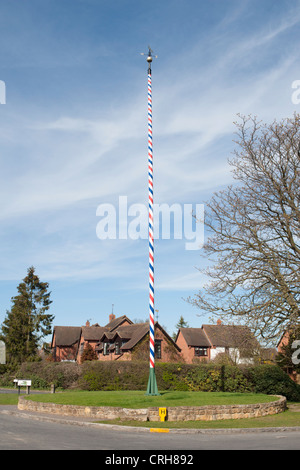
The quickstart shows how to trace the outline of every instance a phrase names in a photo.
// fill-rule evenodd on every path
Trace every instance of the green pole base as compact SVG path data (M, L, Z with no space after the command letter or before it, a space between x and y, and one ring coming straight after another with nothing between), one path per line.
M159 396L160 394L158 391L157 383L156 381L155 370L154 368L150 368L149 375L147 390L146 395L155 396Z

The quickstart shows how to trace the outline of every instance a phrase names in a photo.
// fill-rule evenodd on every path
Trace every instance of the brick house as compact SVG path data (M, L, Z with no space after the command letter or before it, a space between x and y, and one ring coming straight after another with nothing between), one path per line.
M98 358L103 361L116 360L148 360L149 356L149 323L138 323L119 327L111 331L104 332L95 350L98 354ZM159 324L157 321L155 324L155 360L163 362L176 362L181 360L181 352L180 348Z
M90 326L88 321L84 327L70 327L56 326L53 331L51 346L53 353L54 361L71 360L81 363L81 356L87 344L91 345L98 357L99 361L123 360L121 361L136 360L148 360L149 356L149 323L143 323L134 324L128 317L122 316L117 318L112 314L109 319L109 323L103 327L98 324ZM181 360L181 349L156 321L155 328L155 356L157 361L166 362L176 362Z
M218 354L227 354L236 363L248 363L253 361L253 357L260 346L251 331L247 326L237 325L224 325L219 319L216 325L202 325L202 328L180 328L175 341L181 349L181 353L185 361L189 363L200 361L205 361L214 360Z
M202 328L179 328L175 342L181 349L181 353L183 358L186 363L191 363L197 360L206 361L210 359L210 354L211 344L205 333Z
M55 362L66 361L75 361L77 356L78 348L79 343L81 335L81 327L73 327L59 326L55 326L53 332L51 344L52 355Z
M51 345L54 361L60 361L69 360L81 363L81 356L87 344L91 345L97 356L99 361L112 361L149 360L149 323L134 323L125 315L117 318L112 313L109 318L109 323L102 327L98 324L91 325L87 321L85 326L79 327L72 327L58 326L54 327ZM161 326L157 321L155 325L155 360L159 362L183 362L190 363L202 361L207 362L216 358L218 354L227 354L237 363L247 363L252 362L254 353L259 348L259 344L248 327L237 325L223 325L219 320L216 325L204 325L200 328L179 328L175 342Z
M120 317L116 318L114 314L109 315L109 323L102 328L98 323L94 325L90 326L89 322L87 321L85 326L82 329L78 347L78 352L76 358L77 362L81 363L81 356L83 352L86 345L89 344L96 352L96 348L99 344L104 333L112 334L115 329L122 326L128 326L133 324L131 320L125 315Z
M110 315L109 322L105 327L102 327L97 323L91 326L88 320L85 326L80 327L58 326L54 327L52 336L51 347L54 361L76 361L82 352L86 343L89 343L94 349L99 342L104 331L112 330L120 325L131 324L133 323L125 316L120 317L116 319L114 315Z
M106 327L101 327L100 325L96 324L91 326L87 324L81 328L81 333L79 341L77 354L76 359L79 362L81 362L80 359L86 345L88 344L92 347L94 351L98 343L101 336L107 329Z

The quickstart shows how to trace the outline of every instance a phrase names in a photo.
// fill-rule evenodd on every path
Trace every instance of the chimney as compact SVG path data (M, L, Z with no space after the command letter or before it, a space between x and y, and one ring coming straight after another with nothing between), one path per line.
M116 318L113 312L114 306L114 304L112 304L112 312L109 316L109 323L115 319Z
M86 325L84 326L89 327L90 325L90 323L88 319L86 322Z
M217 325L221 325L222 323L222 322L219 318L217 321Z
M109 316L109 323L116 318L114 314L112 312Z

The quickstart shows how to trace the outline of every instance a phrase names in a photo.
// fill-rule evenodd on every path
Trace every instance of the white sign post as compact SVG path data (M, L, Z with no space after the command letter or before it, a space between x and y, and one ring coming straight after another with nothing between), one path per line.
M17 381L18 389L18 393L20 396L20 391L22 386L26 386L26 394L28 395L30 394L31 380L19 380Z

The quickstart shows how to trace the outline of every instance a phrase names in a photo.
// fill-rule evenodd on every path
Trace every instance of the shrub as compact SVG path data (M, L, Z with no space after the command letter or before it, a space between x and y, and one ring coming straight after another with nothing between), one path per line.
M221 366L221 376L222 372L224 376L222 380L223 388L222 386L222 391L231 392L251 392L251 385L248 381L246 376L240 368L236 366L232 366ZM223 368L223 373L222 371Z
M183 380L189 369L190 365L183 364L179 363L178 364L174 363L156 363L156 377L159 390L188 390L188 386Z
M46 389L50 388L53 383L57 388L59 387L65 389L73 387L77 382L80 375L80 366L75 363L56 363L41 362L37 363L23 363L15 373L15 377L25 379L31 379L33 388Z
M105 362L94 361L90 362L85 362L82 366L81 376L78 383L80 387L85 390L143 390L147 385L147 363L141 362Z
M300 401L300 386L290 379L288 375L275 365L264 365L246 369L248 380L251 382L253 389L256 393L262 393L274 395L283 395L290 401Z
M189 366L181 380L182 380L185 385L187 390L194 391L226 391L230 392L243 391L249 391L250 389L247 379L239 368L235 366L231 366L207 364L200 365L195 365Z
M92 346L88 343L87 343L81 356L81 362L97 360L97 355L95 351Z

